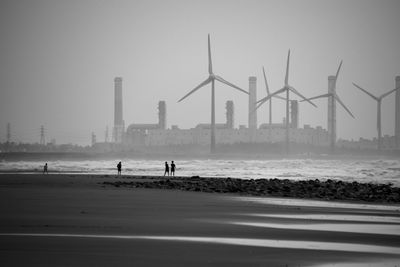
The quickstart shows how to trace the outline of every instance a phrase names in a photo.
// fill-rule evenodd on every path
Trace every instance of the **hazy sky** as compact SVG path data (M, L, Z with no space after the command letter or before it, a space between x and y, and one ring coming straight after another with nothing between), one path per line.
M290 84L308 97L327 92L328 75L335 75L339 62L343 59L342 71L337 84L337 92L357 118L353 119L338 105L338 137L347 139L370 138L376 136L376 102L351 85L356 82L377 96L395 87L395 75L400 75L400 1L368 1L364 0L322 1L165 1L25 0L1 1L0 9L0 142L6 139L6 125L10 121L13 141L39 142L40 125L45 125L47 141L55 137L58 143L89 144L91 131L95 132L99 141L104 140L105 127L113 125L114 94L113 81L115 76L123 76L124 118L126 126L132 123L157 123L157 102L164 99L167 104L167 124L189 129L197 124L210 122L210 86L205 87L180 103L176 101L208 77L207 56L207 33L211 34L214 72L248 91L248 76L257 76L257 98L266 96L261 67L265 65L270 87L274 91L283 87L287 52L291 48ZM248 96L217 82L216 87L217 122L225 122L225 102L232 99L235 104L235 126L248 124ZM305 103L300 104L300 125L327 126L327 99L315 101L317 109ZM383 134L394 135L394 94L384 100L382 114ZM273 122L281 122L285 112L285 105L275 100ZM268 106L264 105L258 112L258 124L268 121Z

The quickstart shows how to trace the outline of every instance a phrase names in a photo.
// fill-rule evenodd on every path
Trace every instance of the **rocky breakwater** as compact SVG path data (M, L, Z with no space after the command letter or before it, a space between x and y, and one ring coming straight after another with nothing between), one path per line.
M336 200L363 201L369 202L392 203L400 203L400 188L394 187L390 184L380 184L349 182L345 182L338 180L329 180L323 181L317 180L308 180L294 181L286 179L249 179L217 178L204 178L195 176L193 177L151 178L132 178L132 181L128 176L125 181L105 182L102 184L118 187L143 188L171 189L215 193L231 193L245 195L302 198L313 199Z

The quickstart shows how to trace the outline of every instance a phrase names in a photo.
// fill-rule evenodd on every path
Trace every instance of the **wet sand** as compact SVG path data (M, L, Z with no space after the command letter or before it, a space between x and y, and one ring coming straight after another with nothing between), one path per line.
M0 266L218 266L327 266L341 263L348 267L350 263L384 267L400 263L400 237L389 231L395 231L400 224L400 207L384 205L390 209L359 208L355 205L350 207L296 204L295 200L282 203L278 201L260 201L235 195L184 191L107 186L104 182L126 181L126 177L95 175L80 175L2 174L0 178ZM351 231L347 224L358 225L366 231ZM313 229L312 224L318 224L317 229ZM374 232L367 231L373 225ZM335 229L330 228L334 223Z

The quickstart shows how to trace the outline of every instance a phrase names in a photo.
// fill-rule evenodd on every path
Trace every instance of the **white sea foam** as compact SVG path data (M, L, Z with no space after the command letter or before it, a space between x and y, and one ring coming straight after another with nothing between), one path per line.
M269 178L289 179L293 180L314 179L318 179L322 180L329 179L364 182L379 183L392 183L397 186L400 186L400 160L352 160L348 159L340 160L314 159L290 159L268 160L232 160L180 160L176 162L177 166L177 175L188 176L215 177L226 177L250 179ZM76 173L94 173L115 174L117 161L111 160L84 160L80 161L66 160L48 160L49 170L51 172ZM164 170L164 161L156 160L138 160L126 159L122 160L123 166L123 173L130 175L162 175ZM2 161L0 164L0 172L28 172L41 171L44 161Z

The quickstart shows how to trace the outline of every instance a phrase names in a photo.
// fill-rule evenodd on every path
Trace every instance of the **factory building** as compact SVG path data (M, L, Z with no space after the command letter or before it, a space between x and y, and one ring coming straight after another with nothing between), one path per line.
M131 147L158 146L191 145L209 145L210 141L211 127L209 123L201 123L190 129L180 129L176 126L173 126L169 129L162 127L162 119L156 124L132 124L128 126L125 140L125 144ZM234 129L234 105L233 101L226 101L226 123L216 123L216 140L217 144L225 144L248 143L251 136L253 143L277 143L284 142L285 134L285 123L279 124L263 124L257 129L253 129L243 126ZM302 129L298 127L298 107L297 101L291 103L292 110L291 115L290 142L300 143L321 146L329 146L328 132L321 127L312 128L306 124ZM159 118L165 118L161 114L165 114L166 110L161 108L166 106L164 101L159 101Z
M115 101L114 120L113 139L114 143L122 143L125 149L129 148L153 146L194 145L210 145L211 124L207 123L201 123L190 129L180 129L177 126L167 127L167 107L165 101L159 101L158 106L158 122L151 124L130 124L125 132L122 109L122 77L116 77L114 81ZM257 127L257 112L255 112L257 98L256 91L256 77L249 77L249 106L248 127L242 126L235 128L234 121L234 104L231 100L226 102L226 123L216 123L216 144L222 144L249 143L279 143L285 141L285 122L274 124L263 124ZM298 101L292 100L290 104L291 113L290 118L290 142L309 144L320 146L329 146L329 137L328 132L320 127L312 128L306 125L302 128L298 128L299 118L299 106Z

